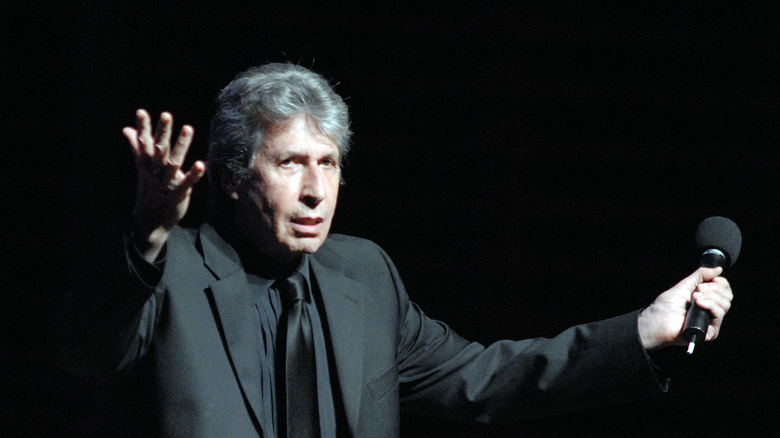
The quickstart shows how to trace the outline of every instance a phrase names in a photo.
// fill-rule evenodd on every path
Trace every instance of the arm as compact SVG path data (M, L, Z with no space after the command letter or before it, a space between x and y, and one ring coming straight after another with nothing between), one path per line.
M513 421L565 413L575 410L612 404L659 394L666 390L666 382L658 379L643 350L636 328L637 312L597 322L575 326L552 338L538 338L516 341L502 340L485 346L463 340L444 324L427 318L412 304L405 324L415 327L416 336L409 341L415 344L400 361L400 376L402 408L406 411L462 420L467 419L489 423Z
M137 175L136 197L129 234L124 236L113 235L100 247L105 247L104 255L97 263L85 263L83 271L79 273L75 285L61 303L57 318L58 333L54 334L59 366L71 372L101 376L115 371L135 361L147 351L155 324L161 308L163 288L159 285L165 263L163 258L165 245L171 232L187 211L193 185L201 179L205 171L205 164L198 160L187 173L180 169L193 136L193 127L184 126L174 146L170 147L171 133L173 122L171 115L165 112L161 115L154 137L151 133L151 119L145 110L137 110L137 128L126 127L123 131L129 142L134 155Z
M693 293L700 306L711 311L714 317L707 339L714 339L731 301L731 291L726 280L717 276L721 270L702 268L659 296L654 303L641 313L637 312L599 322L572 327L552 339L532 339L520 341L500 341L487 346L466 342L442 323L428 319L414 304L406 303L406 315L399 358L402 401L406 410L448 417L491 422L542 416L649 396L666 390L668 382L658 376L644 351L684 343L681 336L686 306Z

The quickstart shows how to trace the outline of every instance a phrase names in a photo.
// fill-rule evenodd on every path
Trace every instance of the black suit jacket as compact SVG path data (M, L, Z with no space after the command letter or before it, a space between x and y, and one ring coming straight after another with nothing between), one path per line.
M320 291L316 299L321 311L334 377L334 390L342 404L349 435L361 437L398 437L401 410L467 420L490 422L527 418L658 393L666 386L658 381L637 335L636 312L605 321L573 327L554 338L498 342L486 347L464 340L444 324L429 318L408 298L397 271L387 255L372 242L347 236L331 235L311 260L311 270ZM155 284L143 283L145 267L131 266L130 287L105 288L85 287L70 305L100 319L100 337L81 337L69 357L68 366L111 372L126 369L141 360L150 361L151 380L156 389L162 434L171 437L256 437L259 433L257 410L260 402L259 343L247 277L237 254L209 224L197 230L174 228L167 243L162 279ZM95 323L85 325L94 333Z

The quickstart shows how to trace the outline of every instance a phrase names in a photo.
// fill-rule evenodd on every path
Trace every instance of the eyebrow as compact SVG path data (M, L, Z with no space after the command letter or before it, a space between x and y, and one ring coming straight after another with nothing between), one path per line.
M312 155L306 152L299 150L292 149L292 150L281 151L268 155L269 158L273 160L295 158L305 158L316 157L317 161L324 159L330 159L340 163L341 161L341 155L338 150L332 151L327 152L320 155Z

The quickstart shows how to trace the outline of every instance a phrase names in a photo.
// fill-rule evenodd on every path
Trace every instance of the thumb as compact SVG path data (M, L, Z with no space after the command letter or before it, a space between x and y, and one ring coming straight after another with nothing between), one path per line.
M700 284L711 281L722 273L722 268L720 267L712 268L700 267L690 275L679 282L676 286L676 288L680 288L686 290L690 293L694 292Z
M697 285L702 283L711 281L715 278L721 275L723 271L722 267L719 266L714 268L701 267L695 272Z

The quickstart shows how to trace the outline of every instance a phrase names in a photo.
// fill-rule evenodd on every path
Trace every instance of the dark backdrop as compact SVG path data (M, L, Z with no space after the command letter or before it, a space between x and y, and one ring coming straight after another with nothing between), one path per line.
M479 341L553 335L571 325L604 318L642 307L695 268L698 257L691 241L698 222L711 215L729 216L743 228L744 250L729 277L737 296L720 338L679 363L670 393L654 399L507 426L475 426L404 416L405 437L438 437L586 435L777 435L773 406L778 402L776 327L777 218L778 68L777 7L717 5L705 1L651 8L632 1L622 6L501 2L367 6L307 5L303 2L197 7L138 3L115 5L93 2L56 7L11 1L0 6L2 24L4 211L6 285L3 300L3 424L28 436L117 436L116 421L142 436L143 426L126 413L143 394L122 395L116 384L100 384L61 374L49 367L43 342L57 300L79 264L90 263L108 234L122 226L132 204L135 186L132 158L120 128L133 124L135 108L173 112L177 122L193 124L197 136L189 160L206 157L208 123L217 91L245 68L270 61L292 61L329 77L351 108L355 136L333 231L370 238L386 249L398 266L412 297L432 316L446 321L464 336ZM203 182L187 221L202 218L209 195Z

